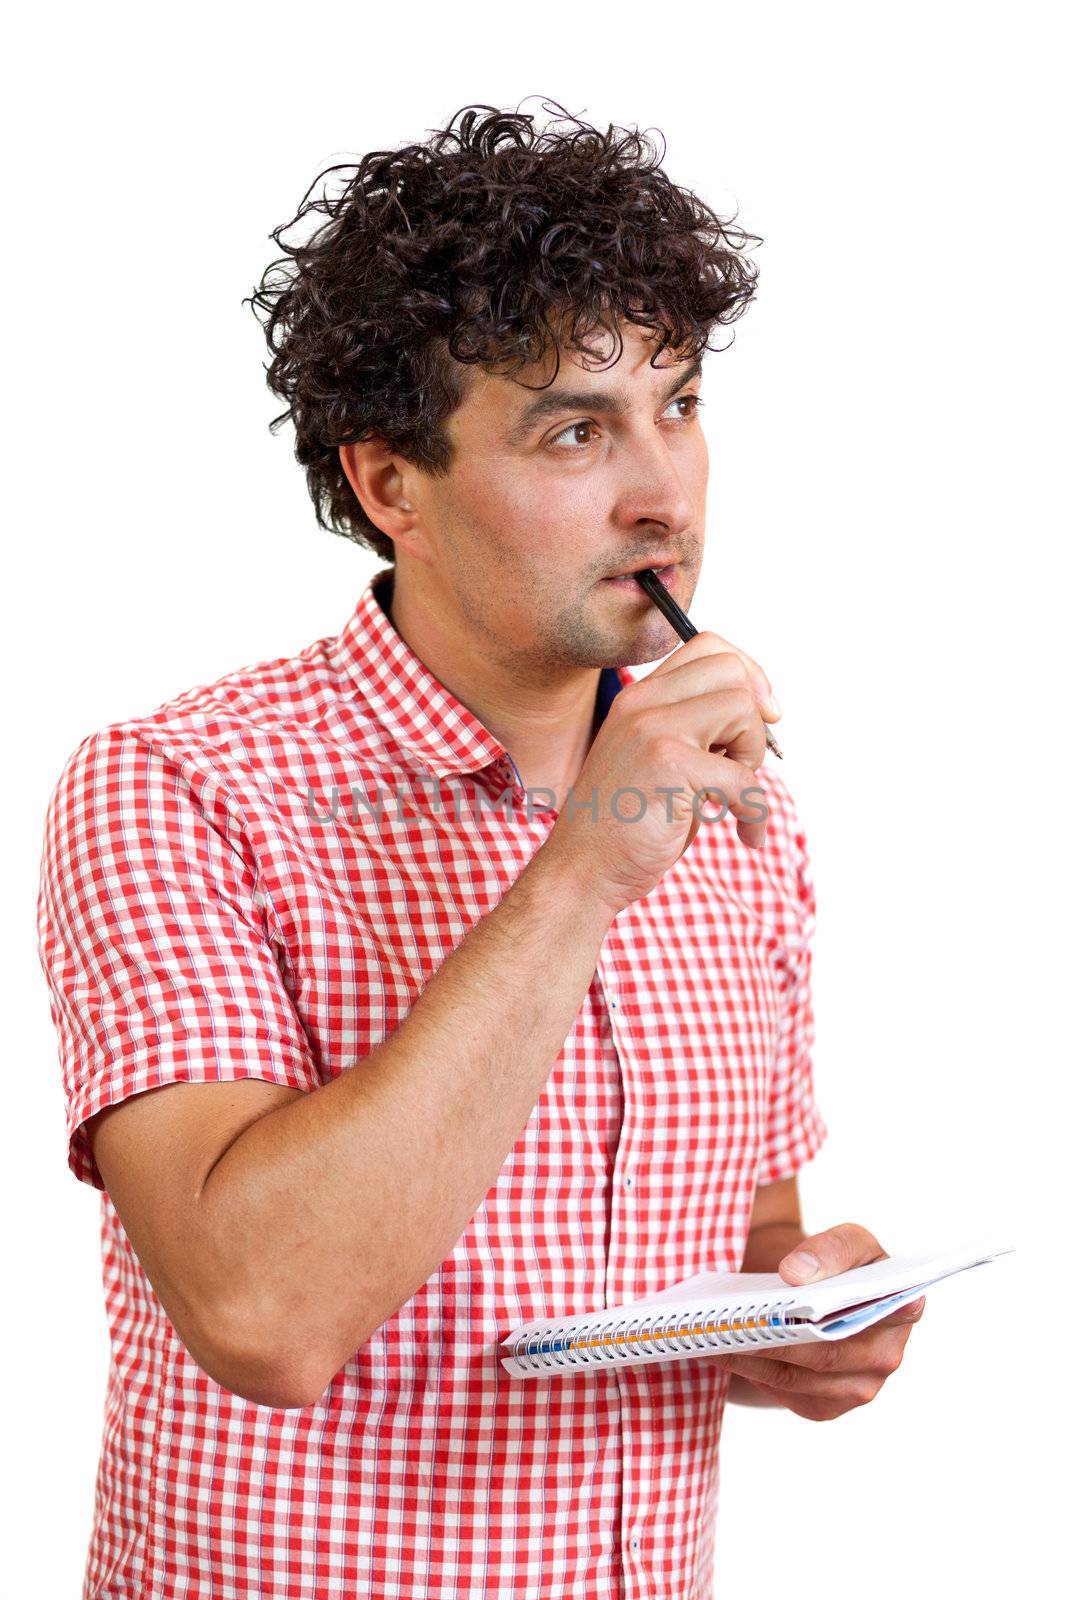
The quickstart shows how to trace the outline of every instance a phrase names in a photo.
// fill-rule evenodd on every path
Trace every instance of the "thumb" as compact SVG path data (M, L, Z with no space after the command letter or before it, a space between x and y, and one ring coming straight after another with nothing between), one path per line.
M885 1257L886 1253L877 1240L869 1231L855 1224L846 1223L807 1237L782 1260L779 1266L779 1275L788 1283L795 1285L813 1282Z

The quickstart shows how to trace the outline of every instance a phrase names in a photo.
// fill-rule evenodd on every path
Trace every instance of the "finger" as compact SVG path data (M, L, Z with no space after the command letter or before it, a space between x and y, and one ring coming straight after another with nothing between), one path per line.
M925 1305L925 1295L917 1300L901 1307L891 1315L877 1325L881 1327L891 1327L897 1325L912 1325L920 1319L923 1313Z
M790 1346L777 1346L765 1353L757 1350L722 1358L728 1362L755 1362L758 1368L769 1362L783 1363L821 1373L838 1374L856 1371L871 1371L886 1374L898 1366L912 1329L912 1324L893 1326L888 1319L872 1327L839 1340L814 1340Z
M767 1355L754 1353L746 1356L732 1356L719 1358L717 1364L740 1377L784 1394L797 1392L814 1370Z
M749 1380L755 1389L765 1394L793 1413L805 1419L817 1421L834 1420L853 1408L853 1402L843 1398L830 1399L809 1397L801 1395L782 1396L770 1386Z
M754 1350L722 1357L722 1363L731 1370L742 1371L744 1376L766 1377L769 1372L775 1371L783 1364L793 1367L804 1367L812 1371L831 1372L841 1369L843 1365L859 1366L865 1364L859 1359L842 1355L842 1346L849 1344L851 1340L835 1341L812 1340L796 1345L777 1346L763 1350Z
M760 665L748 654L713 632L702 630L675 650L650 673L646 675L646 679L666 675L696 659L718 654L731 654L739 658L744 665L762 714L767 721L778 721L781 714L768 677Z
M730 1358L733 1372L756 1386L775 1393L782 1397L816 1399L844 1402L848 1406L861 1405L872 1399L884 1383L886 1374L880 1371L851 1369L838 1373L822 1372L794 1364L753 1356Z
M727 752L757 767L766 753L766 734L760 703L751 676L739 655L725 650L687 660L665 676L649 675L627 689L631 704L647 718L656 716L673 728L684 722L692 736L714 752ZM739 715L751 729L752 749L731 749L731 729L723 720Z
M723 819L726 810L737 818L737 833L742 842L753 848L759 848L763 842L769 819L769 810L756 773L735 760L702 752L692 752L681 773L691 787L694 815L698 821L710 824Z
M780 1277L792 1285L807 1284L883 1258L887 1255L870 1231L856 1224L845 1223L806 1238L782 1260L778 1269Z
M719 652L683 663L666 678L652 673L624 689L612 704L617 705L625 694L627 705L647 733L661 730L666 738L688 738L702 750L721 753L754 769L761 765L766 755L766 730L749 675L739 657L730 652Z

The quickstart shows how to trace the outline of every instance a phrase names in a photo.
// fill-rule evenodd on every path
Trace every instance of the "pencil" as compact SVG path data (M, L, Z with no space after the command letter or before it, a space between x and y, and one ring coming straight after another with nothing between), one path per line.
M699 631L684 611L675 601L668 590L652 569L645 569L634 574L638 582L674 628L683 642L689 640ZM780 760L784 758L770 728L764 723L767 745Z

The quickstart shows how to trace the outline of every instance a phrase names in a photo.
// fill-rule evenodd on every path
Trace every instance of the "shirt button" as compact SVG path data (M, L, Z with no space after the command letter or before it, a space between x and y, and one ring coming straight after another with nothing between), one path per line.
M635 1553L640 1549L640 1540L636 1537L632 1537L630 1540L630 1550Z
M624 1179L624 1187L628 1190L633 1188L635 1180L633 1174L627 1174Z

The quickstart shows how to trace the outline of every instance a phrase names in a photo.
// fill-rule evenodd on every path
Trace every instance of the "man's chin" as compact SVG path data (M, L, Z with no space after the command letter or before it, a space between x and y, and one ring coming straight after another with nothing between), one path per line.
M670 621L650 603L650 612L628 634L623 644L620 640L620 651L616 656L613 664L631 666L640 665L661 659L670 653L683 642Z
M670 638L644 646L631 644L621 654L617 655L612 664L616 666L637 666L662 659L682 642L674 631L670 628Z

